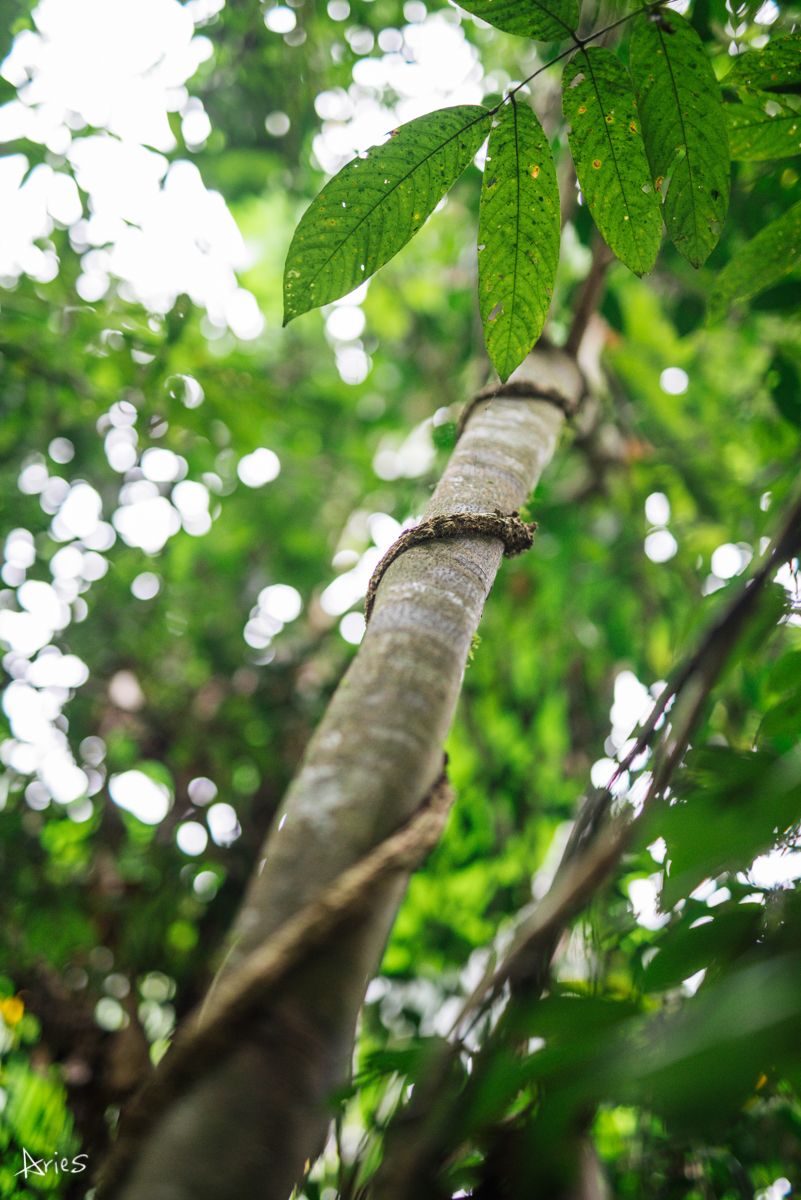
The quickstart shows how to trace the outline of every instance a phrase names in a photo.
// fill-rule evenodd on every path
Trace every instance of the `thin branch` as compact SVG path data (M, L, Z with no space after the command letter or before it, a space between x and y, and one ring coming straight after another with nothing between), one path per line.
M697 673L716 645L733 643L755 604L760 591L781 565L796 554L801 547L801 495L799 495L783 519L763 564L755 574L745 582L740 593L712 626L694 654L678 667L657 701L635 745L621 762L611 782L615 781L648 746L655 730L671 699L677 695L693 674Z
M546 64L535 71L508 93L501 104L513 98L515 94L539 75L549 68L576 51L582 49L590 43L602 37L619 26L649 10L649 6L645 6L636 10L584 38L578 38L572 31L573 44ZM501 107L500 103L492 112L497 111Z
M597 232L594 239L592 263L588 274L582 283L569 333L564 346L565 352L573 357L577 357L586 328L601 299L607 269L616 257Z

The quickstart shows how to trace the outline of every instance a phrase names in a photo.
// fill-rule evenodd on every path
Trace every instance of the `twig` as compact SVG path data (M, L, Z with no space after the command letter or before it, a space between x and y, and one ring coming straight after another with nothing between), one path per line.
M582 284L569 333L564 346L565 353L575 358L580 348L582 340L588 324L599 303L602 293L607 270L616 257L597 232L594 239L592 263L588 274Z

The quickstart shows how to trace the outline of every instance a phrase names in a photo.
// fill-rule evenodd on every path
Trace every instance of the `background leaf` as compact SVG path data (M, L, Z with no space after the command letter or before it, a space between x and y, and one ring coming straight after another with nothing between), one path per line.
M494 26L509 33L541 40L559 40L569 37L578 24L579 12L577 0L488 0L470 0L461 7Z
M725 105L731 159L745 161L761 161L801 154L801 116L785 105L779 113L771 116L762 106L743 104ZM762 95L762 101L767 101L768 97ZM771 96L771 101L775 106L776 102Z
M801 35L795 34L773 41L756 54L748 52L738 57L722 82L724 86L739 86L747 84L760 89L780 92L801 82Z
M615 254L639 276L650 272L654 266L661 239L661 211L650 178L649 166L640 130L639 116L629 76L623 63L609 49L593 48L577 54L566 67L563 79L563 112L570 124L569 141L584 199L601 233Z
M730 174L727 128L716 79L701 41L692 26L676 13L664 8L657 19L640 18L635 27L631 47L631 68L642 124L643 137L655 184L662 191L665 226L677 249L697 268L705 261L718 240L728 209Z
M551 149L541 125L530 106L513 102L501 109L491 136L481 196L479 224L479 303L487 350L503 382L527 354L543 329L558 265L560 238L560 212L558 184Z
M490 113L478 105L463 105L427 114L400 127L383 146L372 148L365 157L351 161L330 181L305 212L295 232L286 261L284 279L284 324L305 312L345 296L387 262L410 240L472 159L489 131Z
M768 378L771 394L776 407L785 419L797 427L801 429L801 380L796 362L793 357L779 349L771 360ZM799 652L795 663L796 679L801 679L801 652Z
M709 910L691 903L677 924L669 928L659 943L659 952L646 968L643 977L643 987L649 991L662 991L676 986L702 968L708 968L711 962L733 960L755 940L763 914L762 906L754 903L737 904L722 911ZM712 920L700 925L696 924L697 918L711 916Z
M766 227L734 255L718 277L710 299L710 323L723 316L730 302L735 299L749 298L774 284L801 262L801 202L798 202Z
M665 839L670 869L665 878L661 898L662 911L669 911L678 900L685 897L703 880L727 871L745 870L756 856L769 850L786 830L796 823L801 815L801 773L797 759L792 754L778 760L773 751L737 752L728 747L708 746L688 752L687 765L677 778L677 796L687 802L671 804L661 811L654 826Z

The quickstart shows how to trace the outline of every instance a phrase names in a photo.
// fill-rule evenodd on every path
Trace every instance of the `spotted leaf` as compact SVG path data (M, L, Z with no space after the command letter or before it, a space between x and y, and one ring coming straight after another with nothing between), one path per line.
M766 91L784 92L796 88L801 82L801 33L774 39L760 51L743 53L736 58L731 69L723 79L722 84L727 87L739 87L746 85Z
M640 129L640 120L630 78L625 66L611 50L592 47L575 55L566 68L563 79L563 112L569 123L569 141L583 198L601 233L614 253L638 276L652 270L660 246L662 225L660 208L654 187Z
M727 126L718 84L702 42L690 23L667 7L639 17L631 40L631 70L653 182L663 197L663 217L667 231L680 253L697 267L705 261L717 242L727 213L730 185L730 167Z
M578 25L579 9L577 0L467 0L459 6L492 25L506 32L535 39L551 41L569 38Z
M346 295L384 265L413 237L474 156L489 131L492 114L480 106L464 105L435 111L395 129L387 142L346 165L325 187L304 214L294 234L287 257L284 276L284 324L303 313Z
M558 264L560 239L560 213L558 185L550 145L536 116L529 105L511 102L500 110L490 137L482 190L479 220L479 305L488 352L503 382L531 350L545 323Z
M731 156L733 160L763 161L778 158L798 155L801 151L801 114L764 93L754 93L753 103L741 104L729 104L725 105ZM752 99L751 95L746 92L746 99Z

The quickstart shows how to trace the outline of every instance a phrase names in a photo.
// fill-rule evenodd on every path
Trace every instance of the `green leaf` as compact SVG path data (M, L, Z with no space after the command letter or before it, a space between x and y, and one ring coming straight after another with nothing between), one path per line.
M794 155L801 153L801 116L786 106L772 116L761 107L742 104L728 104L725 106L731 155L732 159L742 161L762 161ZM776 105L776 101L771 97L769 103ZM763 101L768 101L768 97L762 95Z
M550 41L569 38L578 25L579 9L577 0L468 0L461 7L490 24L506 32L535 39Z
M717 82L700 38L689 23L668 8L638 19L631 42L631 70L641 118L644 140L655 186L662 192L665 227L677 248L696 268L705 261L718 240L727 213L730 185L730 165L726 122Z
M717 278L710 299L709 319L711 323L724 315L731 301L750 297L772 286L801 262L801 201L790 208L780 217L770 223L735 254Z
M771 394L777 409L786 420L801 429L801 380L795 360L788 355L778 350L771 361L768 376ZM799 657L797 680L801 678L801 652L797 652Z
M766 740L784 737L797 738L801 727L801 693L797 693L780 702L765 715L759 730L759 737Z
M749 949L755 941L764 912L763 907L755 902L712 912L707 909L691 907L688 914L692 919L692 924L686 921L669 930L659 943L659 952L650 962L643 974L643 988L648 991L662 991L676 986L702 968L708 968L712 962L723 963L731 961ZM714 917L710 922L692 927L700 915Z
M530 106L513 102L501 109L491 134L481 196L479 224L479 304L488 354L504 382L531 349L545 323L558 264L560 239L560 210L558 184L550 145L538 120Z
M389 141L347 164L325 187L304 214L294 234L287 257L284 276L284 324L303 313L346 295L384 265L411 239L474 156L490 129L491 113L478 105L461 105L422 116L393 131Z
M664 881L660 904L666 912L680 899L687 896L703 879L747 868L756 856L772 848L780 835L801 818L801 760L794 750L779 759L772 751L741 752L725 747L705 746L687 753L687 764L676 778L676 796L680 802L668 805L658 815L653 829L666 840L669 871Z
M769 677L769 687L776 692L798 687L801 676L801 650L792 650L785 653L772 667Z
M761 51L754 53L749 52L737 57L731 69L721 82L725 87L738 87L746 85L763 90L781 92L801 82L801 35L796 34L783 37L771 42Z
M650 179L649 165L640 131L640 120L628 72L622 62L608 49L594 48L577 54L566 67L563 80L563 112L569 123L569 140L583 197L601 233L614 253L639 276L652 271L660 245L662 223L659 203Z

